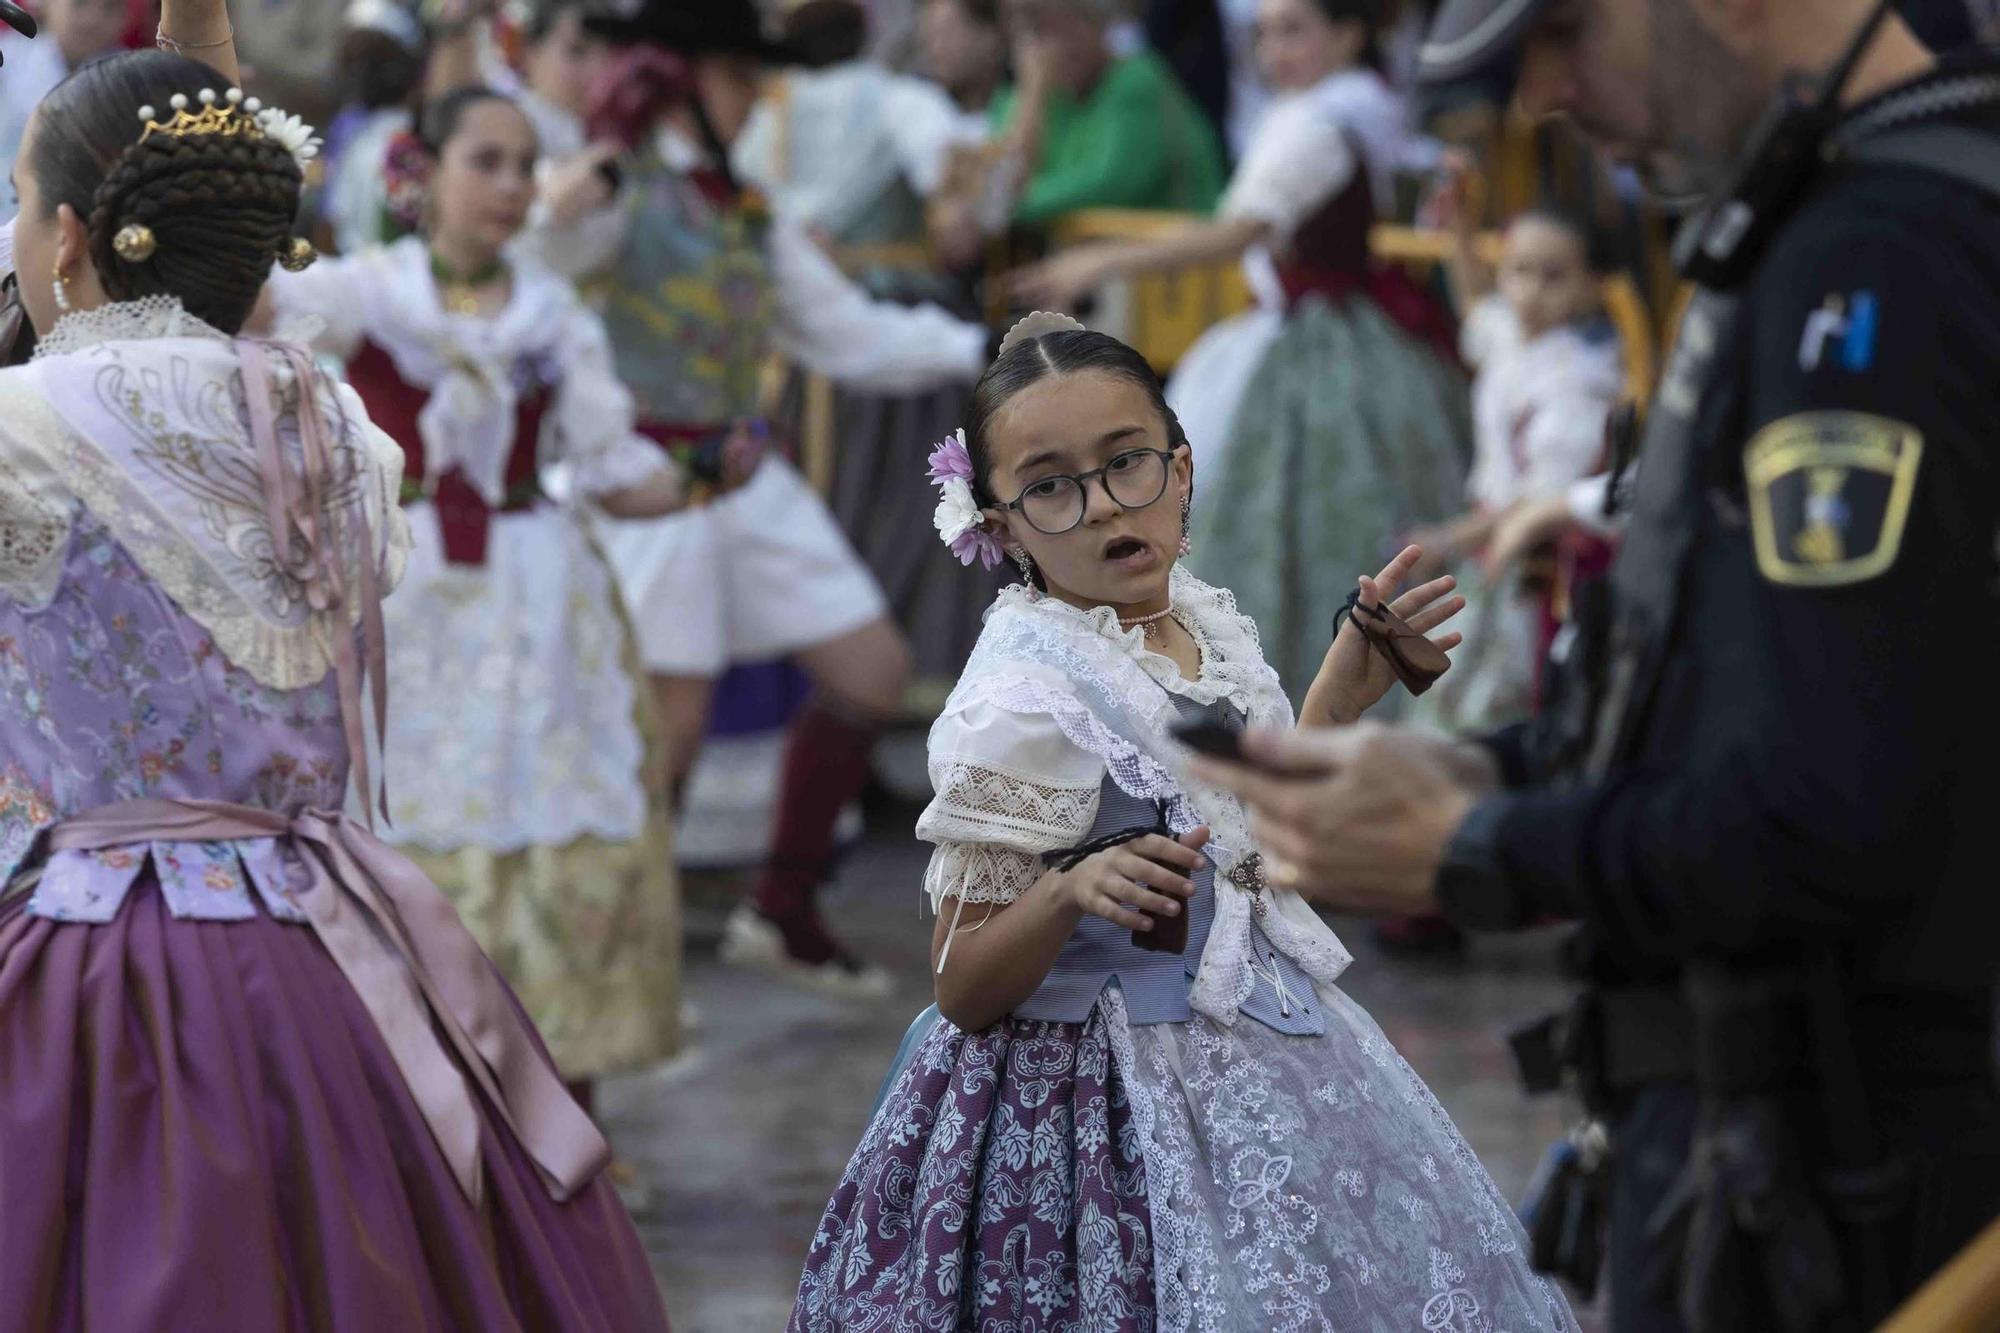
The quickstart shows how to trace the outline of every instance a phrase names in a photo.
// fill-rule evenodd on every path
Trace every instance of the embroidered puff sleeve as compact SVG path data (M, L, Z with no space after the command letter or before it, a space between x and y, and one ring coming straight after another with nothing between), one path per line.
M1103 760L1073 745L1048 714L1009 712L988 703L975 703L939 721L931 736L930 777L937 794L918 822L918 836L936 846L924 883L934 911L949 897L975 903L1016 901L1043 875L1042 855L1079 844L1095 823L1106 769Z

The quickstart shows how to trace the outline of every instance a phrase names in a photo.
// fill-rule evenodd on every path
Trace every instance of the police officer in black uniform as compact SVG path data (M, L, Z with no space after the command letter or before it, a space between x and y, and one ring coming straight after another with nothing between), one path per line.
M1594 1214L1606 1213L1617 1331L1869 1329L2000 1212L2000 1102L1994 1086L1993 989L2000 952L1994 818L2000 745L2000 58L1976 51L1935 58L1882 0L1446 0L1423 56L1430 79L1467 77L1511 57L1530 108L1561 111L1671 192L1704 200L1676 247L1695 292L1624 484L1625 537L1602 609L1583 626L1543 723L1475 745L1366 726L1308 737L1251 737L1243 764L1211 770L1257 812L1273 877L1332 905L1391 913L1439 908L1468 928L1513 929L1557 917L1580 921L1574 956L1588 988L1551 1050L1599 1119L1552 1193L1536 1237L1539 1259L1574 1276L1590 1276Z

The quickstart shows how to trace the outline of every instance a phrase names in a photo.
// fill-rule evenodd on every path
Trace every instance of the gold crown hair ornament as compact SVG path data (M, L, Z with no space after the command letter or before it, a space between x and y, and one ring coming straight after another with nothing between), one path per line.
M322 142L302 118L262 104L256 97L246 97L241 89L232 87L219 96L213 89L202 89L194 99L178 92L169 101L173 119L162 123L154 106L142 106L137 114L144 127L140 143L158 134L177 138L210 135L272 140L289 150L303 171L319 154ZM202 109L197 113L190 109L196 102Z

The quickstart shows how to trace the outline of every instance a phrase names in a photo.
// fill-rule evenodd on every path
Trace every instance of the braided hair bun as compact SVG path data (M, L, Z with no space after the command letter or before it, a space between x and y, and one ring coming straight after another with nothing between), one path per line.
M39 110L29 156L44 204L51 212L68 203L88 225L91 258L106 292L114 301L161 295L177 297L190 313L226 333L240 332L275 262L290 253L304 184L301 168L284 144L256 135L143 135L139 107L166 108L177 93L193 101L202 89L226 87L226 79L205 64L177 55L148 51L115 57L86 67L51 93ZM123 258L116 238L131 226L149 229L155 241L143 258Z

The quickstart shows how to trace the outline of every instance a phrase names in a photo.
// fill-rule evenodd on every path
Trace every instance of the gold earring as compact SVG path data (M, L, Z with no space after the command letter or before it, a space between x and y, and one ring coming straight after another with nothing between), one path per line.
M150 227L143 224L133 223L121 228L114 238L113 247L118 256L127 263L136 264L146 263L157 251L158 245L156 235Z

